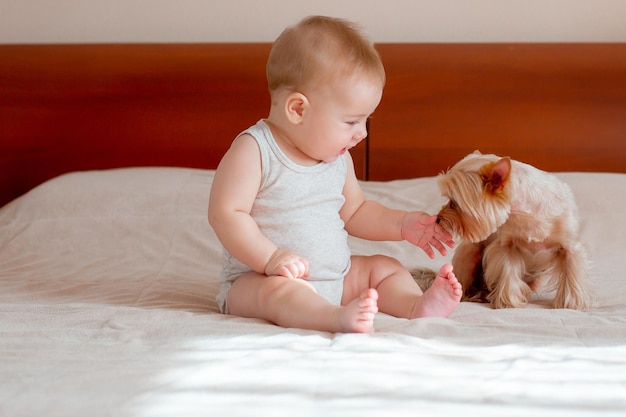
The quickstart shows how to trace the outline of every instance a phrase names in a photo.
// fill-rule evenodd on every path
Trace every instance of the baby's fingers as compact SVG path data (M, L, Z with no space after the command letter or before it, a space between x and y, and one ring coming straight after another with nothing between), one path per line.
M435 258L435 254L433 250L429 244L427 244L419 247L426 253L429 258L433 259Z
M278 275L287 278L292 279L296 278L295 277L290 267L288 266L281 266L279 269L277 276Z
M292 279L301 278L308 275L308 266L305 262L298 260L300 261L295 261L289 264L281 266L280 271L280 275Z
M444 230L439 227L435 229L435 237L440 244L442 243L446 245L451 248L454 248L455 244L455 243L451 234Z
M433 239L431 242L431 244L442 256L446 256L447 254L447 250L441 241L437 240L438 239Z

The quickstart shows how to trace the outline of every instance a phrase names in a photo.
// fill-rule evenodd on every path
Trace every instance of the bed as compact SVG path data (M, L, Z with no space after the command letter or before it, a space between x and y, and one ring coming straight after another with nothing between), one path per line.
M571 185L580 208L583 241L592 259L593 307L586 311L550 309L547 303L550 294L538 294L526 309L493 309L487 304L463 302L450 317L404 320L378 313L373 334L339 334L280 328L266 322L219 314L215 299L222 250L205 217L214 168L236 134L266 114L268 98L263 75L269 44L96 45L0 45L0 345L0 416L195 416L306 415L568 416L623 416L626 408L626 44L377 44L389 77L381 105L370 122L368 139L352 151L356 169L367 196L397 208L436 212L442 204L434 177L473 149L510 156L553 172ZM402 242L368 242L352 239L354 254L384 253L398 258L408 267L436 267L450 257L429 260L421 251Z

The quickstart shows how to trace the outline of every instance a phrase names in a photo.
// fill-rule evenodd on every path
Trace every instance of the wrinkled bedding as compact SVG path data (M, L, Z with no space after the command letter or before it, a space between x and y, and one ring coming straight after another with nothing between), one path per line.
M339 334L279 328L267 322L219 314L215 300L222 251L207 221L205 212L214 171L178 168L127 168L115 170L76 172L48 181L0 209L0 416L279 416L424 415L451 416L624 416L626 406L626 174L558 173L571 186L579 204L583 241L592 259L593 309L585 311L548 309L549 294L539 294L527 308L494 310L487 304L462 303L450 318L406 320L378 314L373 335ZM367 196L392 207L436 212L442 203L433 177L362 184ZM352 239L354 254L382 253L399 258L407 267L437 267L451 256L430 261L420 250L403 242L368 242Z

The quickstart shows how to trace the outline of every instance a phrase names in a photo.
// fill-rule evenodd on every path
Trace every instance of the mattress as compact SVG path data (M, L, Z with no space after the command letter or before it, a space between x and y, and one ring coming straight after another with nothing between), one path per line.
M48 181L0 209L0 416L294 416L376 416L383 415L492 416L605 416L626 414L626 174L590 173L557 173L573 189L581 216L581 237L592 261L593 307L586 311L549 308L550 293L536 295L527 308L493 309L487 304L462 302L449 318L400 319L378 313L372 334L340 334L281 328L267 322L219 314L216 301L222 249L207 221L208 197L214 171L182 168L143 167L69 173ZM383 182L361 182L367 196L394 208L437 212L443 202L433 177ZM397 258L409 268L437 268L454 254L432 260L407 242L371 242L350 238L354 254L382 253Z

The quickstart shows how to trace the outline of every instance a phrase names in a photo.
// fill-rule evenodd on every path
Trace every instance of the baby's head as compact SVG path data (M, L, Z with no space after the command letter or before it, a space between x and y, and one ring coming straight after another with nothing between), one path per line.
M270 93L283 89L303 92L356 75L369 77L382 88L385 82L385 72L379 56L372 43L351 23L342 19L320 16L310 16L297 24L284 30L274 43L267 64L267 76Z

